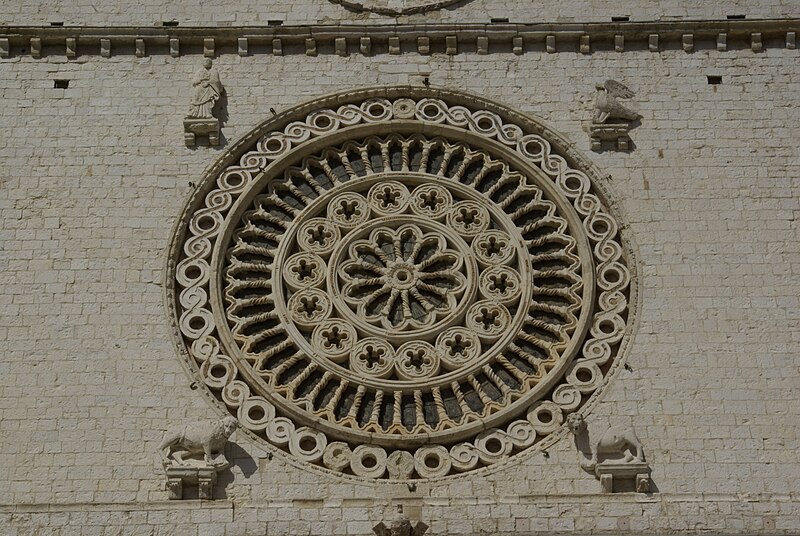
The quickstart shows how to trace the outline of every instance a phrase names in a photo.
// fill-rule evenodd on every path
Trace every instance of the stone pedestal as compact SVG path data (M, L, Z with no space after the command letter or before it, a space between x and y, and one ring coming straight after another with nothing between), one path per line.
M198 498L208 500L213 498L212 493L213 487L217 479L218 468L213 466L200 467L184 466L169 466L165 468L167 483L168 498L171 500L179 500L183 498L183 489L184 485L196 485L198 488Z
M595 468L595 474L600 479L601 487L603 493L613 493L613 483L615 479L635 479L635 488L638 493L646 493L650 491L650 468L648 464L643 462L616 462L608 461L599 463Z
M214 146L219 146L219 138L220 128L218 118L210 118L197 119L189 118L184 119L185 141L187 147L196 147L196 136L207 136L209 141L209 145Z
M624 122L620 123L592 124L590 127L591 149L597 151L601 149L603 141L612 141L615 145L616 149L624 151L629 149L631 141L628 133L631 124Z

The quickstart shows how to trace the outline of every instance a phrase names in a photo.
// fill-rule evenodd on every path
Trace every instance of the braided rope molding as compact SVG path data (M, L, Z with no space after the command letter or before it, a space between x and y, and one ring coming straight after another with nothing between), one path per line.
M565 413L577 410L581 404L594 404L592 394L608 381L629 344L637 295L632 251L619 242L620 229L611 214L597 171L568 145L563 138L537 121L476 97L443 90L397 87L364 90L335 95L300 106L265 123L228 149L223 157L208 170L202 183L195 191L173 233L166 291L177 345L191 372L238 416L245 428L292 454L294 458L314 464L322 464L341 475L344 469L366 478L381 478L388 471L391 478L409 478L412 472L392 472L392 468L413 463L416 478L436 478L448 475L453 467L461 472L506 461L510 452L545 448L555 440ZM404 455L390 456L381 448L362 445L351 451L343 442L329 443L322 433L307 427L296 427L291 420L276 416L275 407L262 397L254 396L217 335L214 313L209 309L209 282L214 274L209 263L214 242L224 224L225 214L237 199L273 162L300 146L336 133L340 128L373 123L385 125L396 113L391 101L401 97L415 99L417 120L463 130L465 136L479 136L513 149L544 172L572 203L593 246L600 293L589 336L581 355L566 374L566 381L556 388L550 401L543 400L533 405L528 419L512 421L506 428L488 430L473 441L454 445L449 450L442 446L418 448L413 460ZM352 461L367 457L377 462L379 471ZM426 467L425 460L432 456L442 462L435 467ZM544 423L536 418L543 410L550 417ZM331 122L318 122L321 116L339 118ZM303 447L302 441L314 443L317 448ZM487 447L490 441L496 443L492 451Z

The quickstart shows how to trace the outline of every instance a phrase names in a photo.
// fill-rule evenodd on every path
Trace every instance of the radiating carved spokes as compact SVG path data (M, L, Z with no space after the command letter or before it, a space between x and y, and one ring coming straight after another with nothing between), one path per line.
M423 232L418 226L404 225L395 230L388 228L379 228L372 231L367 239L357 240L348 249L349 259L342 264L339 273L344 283L342 290L344 300L358 308L357 312L370 322L379 324L389 330L400 331L425 327L434 324L438 315L445 315L457 306L459 292L463 292L466 285L466 276L458 270L463 266L462 256L456 251L449 247L445 238L436 234Z

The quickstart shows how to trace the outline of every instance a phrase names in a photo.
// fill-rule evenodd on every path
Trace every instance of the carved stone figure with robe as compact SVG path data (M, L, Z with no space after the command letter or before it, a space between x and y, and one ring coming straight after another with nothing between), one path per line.
M192 81L193 93L187 118L193 118L204 119L213 117L212 112L214 105L220 97L224 90L220 80L218 71L212 67L212 62L209 58L204 61L203 67L196 72Z

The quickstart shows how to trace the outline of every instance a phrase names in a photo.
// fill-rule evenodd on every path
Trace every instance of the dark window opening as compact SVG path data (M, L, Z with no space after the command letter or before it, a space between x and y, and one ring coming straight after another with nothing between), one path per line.
M162 21L162 26L167 27L175 27L179 25L179 21L175 20L172 20L168 21Z
M714 75L708 75L707 78L708 84L713 85L718 85L722 83L722 76Z
M736 14L732 15L727 15L727 19L730 20L744 20L746 17L746 15L740 14Z
M267 22L268 26L281 26L283 23L283 21L281 20L268 20Z
M67 89L69 86L69 80L54 80L54 88L59 89Z
M629 16L615 16L617 17L612 17L612 22L627 22L631 19L630 18Z
M506 18L491 18L491 23L508 23L510 19Z
M50 26L55 27L62 27L64 26L64 22L50 22Z

